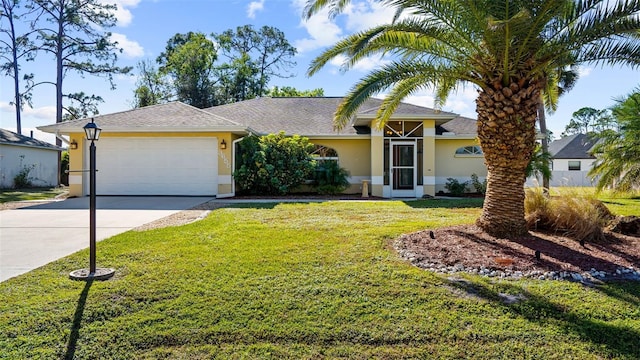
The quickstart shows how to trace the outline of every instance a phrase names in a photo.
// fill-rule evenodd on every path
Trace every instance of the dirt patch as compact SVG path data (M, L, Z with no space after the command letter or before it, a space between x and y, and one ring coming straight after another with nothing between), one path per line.
M427 268L456 267L461 270L472 268L485 268L495 270L545 273L550 272L571 272L580 273L589 272L593 269L615 274L620 268L633 268L637 271L640 264L640 238L606 232L606 242L597 244L589 243L582 245L578 241L556 234L530 231L528 235L510 240L496 238L487 234L475 225L465 225L418 232L404 235L395 241L394 246L402 255L416 265Z
M196 206L192 208L185 210L179 212L143 225L133 229L135 231L143 231L173 226L178 226L183 225L203 219L208 215L210 211L230 205L218 202L211 201Z

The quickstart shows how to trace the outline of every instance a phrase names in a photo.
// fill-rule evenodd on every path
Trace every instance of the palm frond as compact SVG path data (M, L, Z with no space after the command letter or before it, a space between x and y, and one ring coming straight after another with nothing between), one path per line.
M306 5L303 11L303 18L308 19L314 15L320 12L322 9L327 8L329 9L329 16L334 17L343 11L346 6L350 3L350 0L309 0Z
M454 67L440 66L434 63L399 60L388 64L377 70L373 71L361 80L352 88L338 108L334 118L334 128L341 129L347 125L362 104L370 97L387 89L392 88L387 104L398 103L412 92L426 88L436 88L442 83L447 84L452 81L471 81L460 71L466 71ZM391 109L388 105L387 109L378 112L377 124L384 124L392 114Z

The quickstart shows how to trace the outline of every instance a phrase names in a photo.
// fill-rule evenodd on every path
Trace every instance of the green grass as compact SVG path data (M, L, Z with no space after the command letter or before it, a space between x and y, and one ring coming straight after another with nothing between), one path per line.
M343 202L245 205L213 211L206 219L186 226L121 234L98 244L98 265L117 268L117 276L106 282L82 283L66 279L69 271L86 266L89 251L80 252L0 284L0 358L155 359L161 358L194 359L222 358L251 359L393 358L484 359L640 359L640 283L613 283L593 289L569 282L535 281L500 281L467 275L449 277L420 270L399 259L389 244L400 234L418 230L472 222L480 213L481 200L447 201L425 201ZM501 299L504 293L522 297L522 301L507 306Z
M57 187L52 188L39 188L17 189L0 189L0 203L13 202L18 201L37 200L41 200L52 199L61 194L64 193L65 189Z

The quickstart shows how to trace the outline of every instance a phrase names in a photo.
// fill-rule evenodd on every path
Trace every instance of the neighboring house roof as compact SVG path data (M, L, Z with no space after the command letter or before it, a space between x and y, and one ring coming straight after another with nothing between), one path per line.
M595 157L589 153L597 141L584 134L575 134L553 141L549 146L549 152L554 159L594 159Z
M5 129L0 129L0 144L5 145L23 146L26 147L39 148L49 150L60 151L64 150L63 148L53 145L44 141L38 140L27 136L21 135Z
M171 102L169 103L149 106L110 114L94 116L93 119L98 126L105 131L175 131L212 130L223 129L242 130L240 125L216 115L180 102ZM54 132L58 130L62 132L81 131L90 119L85 118L49 125L38 127L41 131Z
M337 97L262 97L253 99L204 109L207 111L241 124L261 134L274 133L284 130L288 134L297 134L308 136L353 135L370 133L370 128L359 123L351 124L338 132L334 130L333 123L334 113L344 98ZM450 119L455 118L455 114L444 112L438 112L429 108L409 104L401 103L395 113L393 118L427 118ZM361 107L356 116L370 119L374 118L377 110L382 103L381 99L369 99Z

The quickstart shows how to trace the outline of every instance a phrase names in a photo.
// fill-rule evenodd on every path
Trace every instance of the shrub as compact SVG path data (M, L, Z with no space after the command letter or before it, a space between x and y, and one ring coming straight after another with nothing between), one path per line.
M471 175L471 183L473 187L476 191L478 193L484 195L486 194L487 182L486 177L483 182L480 182L477 175L475 173Z
M60 179L61 184L68 185L68 181L69 175L67 171L69 170L69 152L67 151L63 151L61 155L60 177L61 181Z
M306 179L310 178L314 167L314 162L310 155L314 145L309 143L308 138L297 136L285 136L284 132L258 137L250 135L239 142L239 153L236 170L233 174L240 193L275 195L281 195L286 194L303 183Z
M468 182L466 182L460 183L457 179L453 178L447 178L447 183L446 181L445 187L452 196L462 196L466 191L466 189Z
M594 197L576 192L553 197L546 196L541 188L526 190L525 210L527 222L530 228L542 229L560 232L565 236L578 240L582 240L590 242L600 242L604 240L603 228L613 217L605 205Z
M313 186L318 193L323 194L337 194L342 192L349 187L348 178L349 174L347 170L340 167L336 161L316 161L316 168L314 174L314 184Z
M525 219L529 229L550 229L551 225L549 219L553 218L550 212L549 204L550 200L548 196L545 195L542 187L534 187L526 190L525 197Z
M13 182L14 180L14 188L18 189L31 187L33 178L30 176L30 172L35 168L36 164L27 165L23 165L23 161L25 157L24 155L20 155L20 165L21 169L14 177Z

